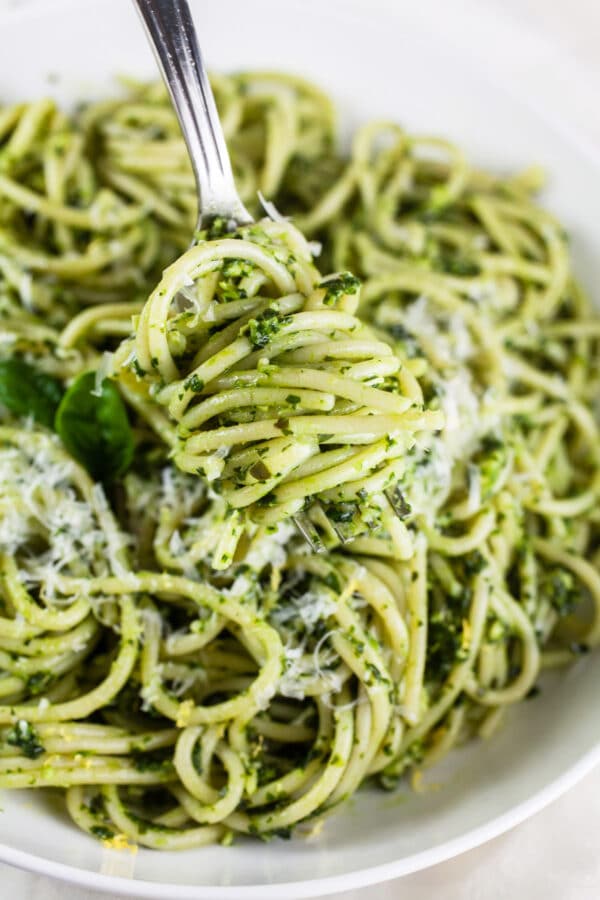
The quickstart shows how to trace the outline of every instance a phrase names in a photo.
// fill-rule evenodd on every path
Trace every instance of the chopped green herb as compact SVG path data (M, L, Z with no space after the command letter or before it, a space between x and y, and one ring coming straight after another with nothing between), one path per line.
M555 566L541 573L539 583L539 594L541 598L546 598L560 616L567 616L573 612L581 600L581 595L579 590L576 586L575 578L569 570L559 566Z
M249 321L246 327L249 338L253 346L260 349L266 346L280 331L283 326L289 322L289 316L282 316L275 310L270 308L265 310L256 318Z
M115 835L113 831L109 828L104 826L96 825L91 827L90 832L92 835L100 840L109 840L113 839Z
M204 388L205 382L201 379L195 374L194 374L185 381L184 386L186 390L190 390L196 393L200 393Z
M333 306L344 296L358 294L362 281L349 272L343 272L333 277L326 279L319 284L319 287L325 289L325 294L323 300L324 305Z
M37 732L33 725L24 719L18 719L13 728L8 731L6 737L7 743L12 746L18 747L27 758L36 759L45 752L45 748L41 743Z

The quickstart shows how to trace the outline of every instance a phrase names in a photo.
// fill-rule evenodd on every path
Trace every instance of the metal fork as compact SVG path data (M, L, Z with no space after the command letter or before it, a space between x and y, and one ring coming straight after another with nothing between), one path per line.
M187 0L133 0L141 19L175 109L188 150L195 178L199 202L198 231L208 227L216 217L225 219L230 230L253 221L237 193L230 160L213 94L200 50L195 29ZM294 523L313 551L321 552L326 548L317 527L308 514L303 512L293 517ZM342 545L349 539L335 522L327 519ZM400 514L395 502L393 508Z

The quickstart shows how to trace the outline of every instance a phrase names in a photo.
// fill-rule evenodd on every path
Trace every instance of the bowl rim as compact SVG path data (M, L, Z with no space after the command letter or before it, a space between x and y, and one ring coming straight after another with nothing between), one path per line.
M559 776L533 795L504 813L452 839L412 855L394 861L343 873L300 881L234 886L185 885L108 875L57 862L0 844L0 861L24 870L109 894L158 900L168 897L178 900L281 900L282 895L288 898L305 898L329 895L348 890L356 890L420 871L448 860L480 846L488 841L505 833L548 806L581 780L600 763L600 740L596 745Z

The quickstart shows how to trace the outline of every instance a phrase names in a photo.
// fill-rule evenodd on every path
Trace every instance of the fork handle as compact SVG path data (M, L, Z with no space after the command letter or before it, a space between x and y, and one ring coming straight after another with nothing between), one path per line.
M141 18L174 106L189 153L196 181L199 203L199 228L205 225L216 216L222 216L236 224L247 224L253 220L239 198L235 185L229 157L214 98L200 50L189 6L187 0L133 0Z

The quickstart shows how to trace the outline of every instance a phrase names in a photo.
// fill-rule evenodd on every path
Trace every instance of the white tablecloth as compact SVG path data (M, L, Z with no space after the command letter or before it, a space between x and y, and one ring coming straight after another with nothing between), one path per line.
M596 900L600 895L600 853L597 846L600 829L600 769L595 770L558 802L507 834L453 860L419 873L369 889L337 895L340 900L428 900L438 896L446 900L504 900L508 898L542 897L546 900ZM488 64L520 80L531 97L538 97L569 125L579 129L600 152L600 0L388 0L424 6L437 2L440 15L446 16L449 36L473 55L482 54ZM9 900L99 900L106 895L58 883L0 864L0 898ZM477 19L478 34L488 32L489 40L470 43L464 32L452 34L454 22L465 23L463 16L452 16L454 4L470 8L470 15ZM0 0L0 5L16 5L29 0Z

